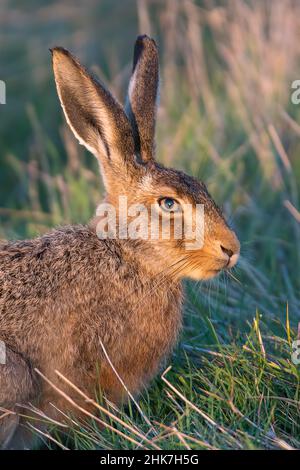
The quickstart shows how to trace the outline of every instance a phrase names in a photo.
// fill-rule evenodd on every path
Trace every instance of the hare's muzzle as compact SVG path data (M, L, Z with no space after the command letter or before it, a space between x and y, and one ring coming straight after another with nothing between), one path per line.
M237 263L239 258L240 252L240 243L236 236L234 232L230 230L224 240L220 241L220 240L213 242L212 247L215 254L219 259L223 261L223 267L220 269L226 269L234 267Z

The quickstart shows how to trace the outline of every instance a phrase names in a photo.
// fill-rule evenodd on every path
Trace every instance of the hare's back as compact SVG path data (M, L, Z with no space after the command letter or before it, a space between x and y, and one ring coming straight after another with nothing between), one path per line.
M25 290L28 295L31 288L40 293L45 290L54 290L64 280L72 279L73 270L77 271L84 268L84 264L89 264L94 258L98 256L102 257L104 250L103 244L88 227L79 225L77 226L67 226L56 229L43 236L30 240L26 240L10 242L0 242L0 295L4 293L9 285L17 296L17 290L21 296L21 292Z

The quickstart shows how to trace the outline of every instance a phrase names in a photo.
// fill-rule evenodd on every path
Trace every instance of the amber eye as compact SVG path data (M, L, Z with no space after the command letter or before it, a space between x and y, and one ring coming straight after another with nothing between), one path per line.
M172 213L180 211L181 208L179 203L174 199L172 198L166 197L165 198L161 198L158 202L160 206L164 211L168 212L172 212Z

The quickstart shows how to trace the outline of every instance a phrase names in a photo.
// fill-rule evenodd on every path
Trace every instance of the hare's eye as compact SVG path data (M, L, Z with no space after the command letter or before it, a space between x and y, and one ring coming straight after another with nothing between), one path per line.
M166 211L169 212L176 212L180 211L180 205L176 200L172 198L167 197L165 198L161 198L158 202L161 208Z

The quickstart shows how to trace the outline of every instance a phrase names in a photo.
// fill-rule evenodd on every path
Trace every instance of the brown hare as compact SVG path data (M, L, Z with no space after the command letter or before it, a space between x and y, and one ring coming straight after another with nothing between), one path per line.
M183 206L190 205L194 221L197 204L204 207L203 244L199 247L188 250L183 236L178 239L172 230L172 237L122 237L117 229L115 237L102 237L100 227L104 214L97 215L87 226L77 225L58 228L45 235L33 240L0 243L0 340L6 344L6 362L0 366L0 407L18 412L20 407L30 402L54 419L62 419L56 407L66 413L77 412L34 371L38 369L48 378L72 396L72 390L61 381L55 372L59 371L91 397L99 387L104 394L117 403L126 398L126 392L120 378L132 394L137 394L155 375L175 344L181 327L182 291L181 282L184 277L208 279L237 263L240 247L237 237L227 224L203 183L177 170L166 168L155 160L155 130L159 77L158 54L155 42L147 36L140 36L136 41L132 76L130 81L127 102L124 109L103 86L90 75L69 52L59 47L52 50L54 74L59 98L67 121L77 139L98 159L106 190L105 202L115 207L118 225L121 216L120 196L126 197L128 206L139 203L148 209L155 207L158 214L169 213L172 227L178 211L185 217ZM0 437L3 446L22 447L24 418L18 418L17 414L0 421Z

